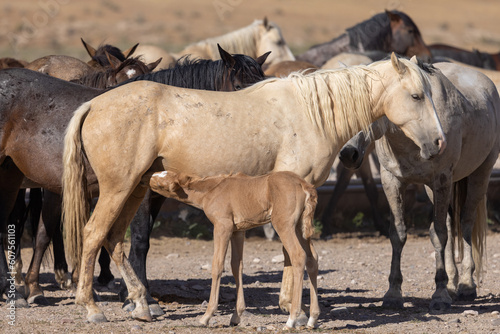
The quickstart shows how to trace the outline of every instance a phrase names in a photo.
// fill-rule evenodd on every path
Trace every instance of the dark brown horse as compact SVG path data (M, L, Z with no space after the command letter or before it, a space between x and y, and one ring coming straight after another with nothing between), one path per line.
M123 61L131 56L135 51L139 44L139 42L127 50L123 52L117 47L107 44L101 45L96 49L86 42L81 37L81 40L91 59L91 60L86 63L93 68L99 69L111 65L109 60L107 54L111 54L119 60L123 62Z
M304 53L296 57L297 60L306 61L320 67L327 61L334 56L343 52L352 52L381 51L386 53L395 52L404 56L410 57L415 55L425 61L430 60L431 54L422 37L418 28L411 18L403 12L386 10L385 12L376 15L369 19L349 28L341 35L328 42L314 46Z
M43 188L52 196L59 196L61 190L60 177L62 170L62 156L64 131L75 108L84 102L104 92L104 90L89 88L30 71L19 69L7 69L0 73L0 91L6 94L0 102L0 135L2 142L0 160L0 225L5 229L6 220L11 210L19 190L25 177ZM220 71L218 75L225 78L224 83L233 82L232 89L243 88L264 78L261 66L268 54L264 55L256 61L246 56L224 54L223 60L211 61L204 66ZM41 259L50 239L44 239L42 247L38 252L38 246L26 277L26 282L29 288L29 301L36 303L47 303L38 282L38 275ZM146 237L133 238L133 247L131 251L139 257L136 265L143 268L145 281L145 259L149 245L148 227L150 220L150 202L145 203L144 216L137 218L146 229ZM44 220L42 224L47 233L55 233L60 225L60 207L52 205L47 214L51 219ZM7 265L5 257L0 256L0 291L4 292L7 287ZM214 76L199 70L199 82L213 80ZM13 299L22 302L22 296L17 293ZM147 242L145 246L135 244L134 240ZM156 73L171 74L174 70L164 70ZM89 175L90 186L94 185L92 175ZM25 134L16 139L18 131ZM151 77L142 77L148 80L157 80ZM26 131L32 133L27 136Z
M429 46L434 61L442 61L444 57L451 59L470 65L482 68L500 71L500 53L488 53L473 49L472 51L467 50L444 44L433 44Z

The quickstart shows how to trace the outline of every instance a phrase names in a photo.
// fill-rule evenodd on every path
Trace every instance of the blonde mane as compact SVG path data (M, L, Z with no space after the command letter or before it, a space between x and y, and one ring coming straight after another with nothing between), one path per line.
M189 45L179 54L197 53L194 51L200 48L209 54L211 59L216 59L220 58L217 43L220 44L223 49L230 53L244 54L254 58L258 57L257 52L256 37L259 30L259 26L263 24L263 20L255 20L251 25L226 34L221 36L209 38Z

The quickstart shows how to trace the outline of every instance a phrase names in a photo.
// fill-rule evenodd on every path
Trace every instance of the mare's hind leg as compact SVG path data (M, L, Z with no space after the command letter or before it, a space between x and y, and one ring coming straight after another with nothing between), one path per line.
M482 256L485 249L485 241L487 225L486 196L489 180L492 168L498 156L498 152L490 155L481 166L464 180L467 184L466 188L467 192L464 205L462 208L461 223L462 234L464 243L464 257L462 261L462 270L458 285L457 298L464 300L472 300L477 297L476 286L473 279L473 274L476 268L478 269L478 277L481 272L482 264Z
M224 262L229 242L233 232L233 220L226 218L220 219L216 219L213 217L207 217L213 222L214 228L213 237L214 235L214 252L212 264L212 281L209 302L205 313L199 321L202 325L206 326L213 315L217 310L219 298L220 282L224 266Z
M381 175L382 183L393 217L389 231L389 236L392 248L392 253L391 266L389 280L389 288L383 298L383 307L394 308L403 308L404 302L401 289L403 279L401 269L401 254L407 238L406 228L404 220L404 195L406 186L391 173L381 166Z
M88 312L87 319L92 322L102 322L108 320L94 302L92 291L92 286L96 257L100 248L108 238L107 243L108 251L114 252L112 256L121 272L130 291L132 289L130 297L135 303L136 307L132 315L142 320L150 320L149 308L143 309L146 304L144 287L137 278L126 260L122 262L123 254L121 244L128 225L139 205L144 195L145 189L135 186L135 191L129 192L120 191L101 185L99 199L89 222L85 225L83 233L83 248L79 273L78 289L76 294L75 303L85 306ZM134 189L132 185L123 184L121 189ZM112 229L112 234L108 235Z
M232 316L230 321L230 325L234 326L239 324L241 320L241 316L246 308L244 297L242 276L243 268L243 250L245 234L245 231L234 231L231 240L231 266L233 277L234 277L237 291L236 305L235 310Z

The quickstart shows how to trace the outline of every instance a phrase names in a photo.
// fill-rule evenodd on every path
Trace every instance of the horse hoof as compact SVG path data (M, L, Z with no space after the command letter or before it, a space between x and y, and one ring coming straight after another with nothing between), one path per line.
M103 323L108 321L104 314L102 313L98 313L96 314L90 316L89 315L87 320L92 323Z
M308 322L308 318L306 314L305 313L301 313L296 320L295 325L295 327L301 327L306 326L306 325Z
M144 312L132 312L132 318L139 321L146 322L152 322L153 320L149 312L149 310L148 310Z
M457 300L464 301L473 301L477 298L477 294L476 290L472 290L474 291L459 291L459 292L457 296Z
M127 300L123 303L122 308L122 309L129 313L134 311L136 307L134 303L129 300Z
M149 309L152 317L158 317L164 315L164 311L163 310L160 306L161 305L154 303L156 304L149 304Z
M383 302L382 306L383 308L394 309L402 309L404 308L404 304L403 300L399 299L384 299Z
M45 295L35 295L37 296L32 296L28 298L27 302L30 304L35 304L39 306L48 306L49 304L48 300L43 296Z
M17 308L26 308L30 307L27 301L23 298L16 298L18 299L13 299L7 300L7 304L13 303L16 309Z

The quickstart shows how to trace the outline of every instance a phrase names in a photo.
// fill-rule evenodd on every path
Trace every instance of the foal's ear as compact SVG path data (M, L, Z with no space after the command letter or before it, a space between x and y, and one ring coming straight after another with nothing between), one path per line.
M269 51L264 54L260 56L256 59L256 62L261 66L262 66L271 52L272 51Z
M84 46L91 58L95 57L96 49L91 46L84 41L82 37L81 40Z
M132 55L135 51L139 44L138 42L137 44L127 50L123 52L123 54L125 58L126 59Z
M160 63L162 59L163 58L159 58L158 60L154 62L147 65L148 69L152 72Z
M105 54L112 68L116 70L121 64L122 63L119 59L105 51Z
M400 15L393 11L385 10L386 15L388 16L391 22L399 22L401 19Z
M226 51L218 44L217 44L220 56L224 63L230 68L234 67L234 66L236 62L232 55L230 54Z
M267 16L265 18L264 16L263 22L263 26L267 29L265 30L269 30L270 27L269 24Z
M403 75L406 71L406 65L401 62L394 52L391 55L391 62L395 70L401 75Z

